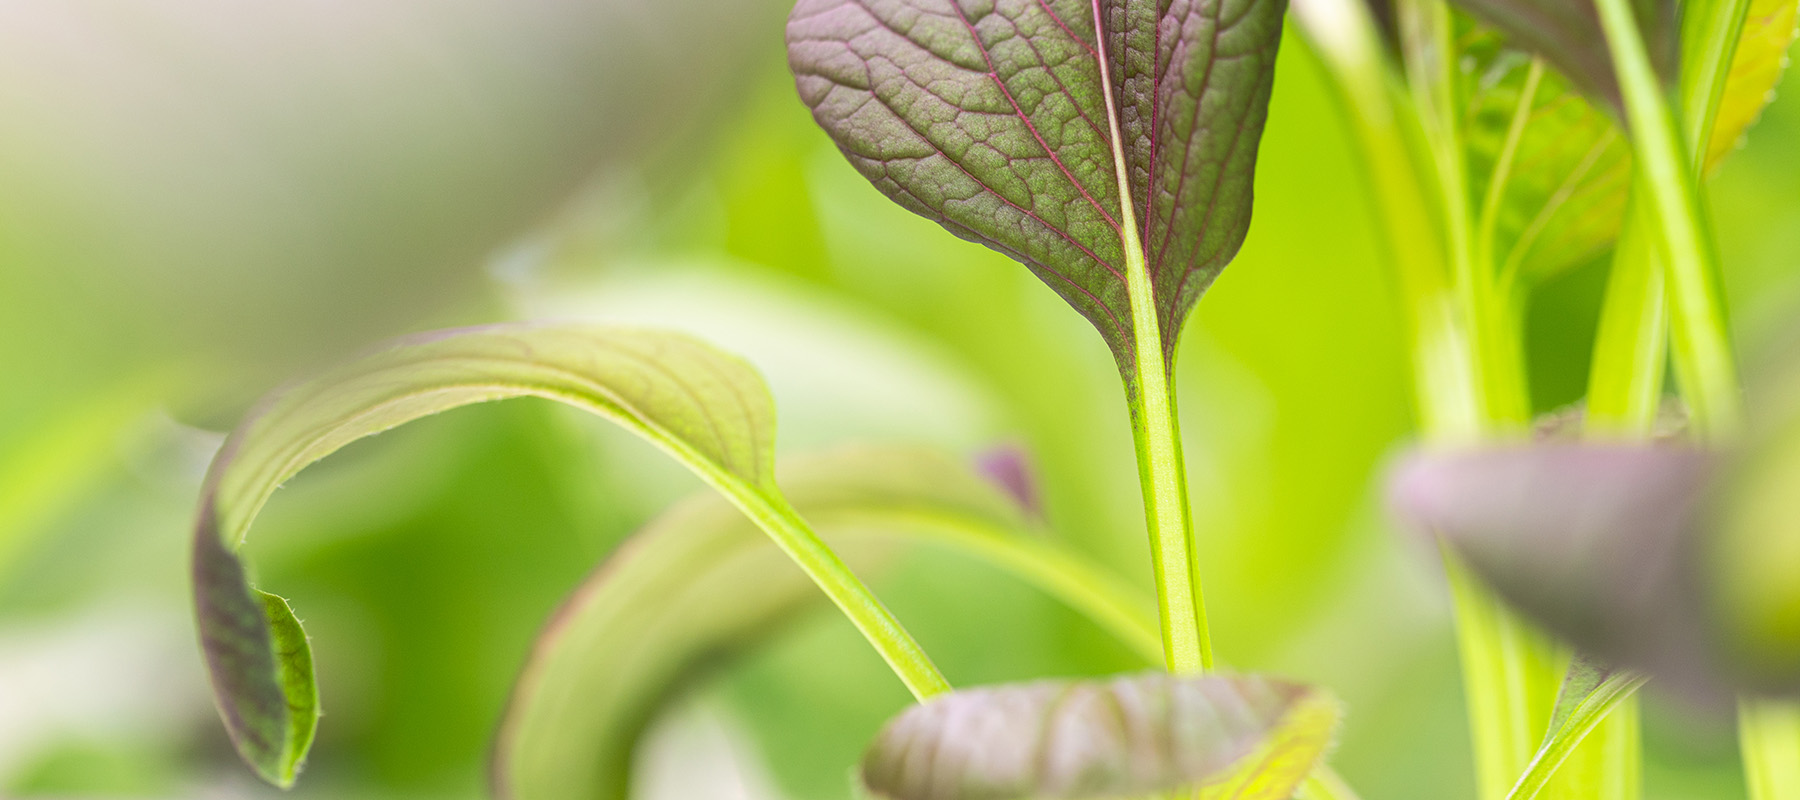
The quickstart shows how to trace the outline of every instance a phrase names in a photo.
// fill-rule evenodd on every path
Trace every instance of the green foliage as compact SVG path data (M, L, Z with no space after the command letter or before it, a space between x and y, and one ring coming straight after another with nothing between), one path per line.
M196 531L194 557L198 622L219 704L241 755L270 782L288 786L306 752L317 711L305 638L282 602L256 603L241 563L232 551L274 489L302 468L352 441L457 406L509 397L538 396L563 402L605 417L660 447L726 495L771 534L841 606L856 605L873 636L908 651L896 668L917 686L940 680L917 648L834 555L789 511L773 483L773 409L761 382L747 365L684 336L579 325L513 325L450 331L405 340L273 397L227 441L209 474Z
M515 688L495 750L493 781L497 795L507 798L626 798L633 748L657 709L697 676L717 667L801 612L822 606L823 598L741 512L709 492L670 510L634 537L596 570L547 627ZM949 456L928 449L894 446L849 448L784 462L780 479L793 503L837 553L863 572L884 567L904 552L931 545L991 563L1048 591L1159 659L1155 632L1145 627L1149 604L1108 577L1082 568L1081 562L1023 534L1026 523L1014 500Z

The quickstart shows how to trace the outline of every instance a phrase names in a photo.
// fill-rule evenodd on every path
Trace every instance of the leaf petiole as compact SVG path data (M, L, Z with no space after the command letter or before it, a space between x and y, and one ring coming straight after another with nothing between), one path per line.
M1126 264L1126 280L1132 320L1134 379L1128 390L1134 439L1150 537L1167 669L1176 673L1197 673L1212 669L1212 656L1202 593L1199 586L1185 472L1173 387L1148 264L1139 234L1126 158L1123 148L1104 35L1098 35L1096 52L1109 125L1111 148L1120 199L1119 235ZM1095 31L1105 31L1098 2L1094 6Z

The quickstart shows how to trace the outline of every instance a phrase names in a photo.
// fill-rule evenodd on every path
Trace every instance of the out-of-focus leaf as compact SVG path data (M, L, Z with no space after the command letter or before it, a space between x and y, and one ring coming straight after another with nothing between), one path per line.
M1579 744L1605 717L1620 702L1637 690L1646 680L1642 675L1615 669L1591 658L1578 655L1573 661L1558 697L1544 741L1526 770L1508 796L1508 800L1533 800Z
M1585 95L1619 109L1620 91L1594 0L1455 0L1460 5L1506 34L1519 49L1538 53L1559 69ZM1633 5L1656 69L1668 80L1674 76L1679 30L1676 20L1676 3L1672 0L1634 0Z
M895 0L799 0L787 26L789 57L802 98L851 162L888 197L966 239L987 245L1024 263L1097 327L1130 379L1131 365L1151 354L1135 354L1132 304L1127 291L1128 263L1146 263L1165 359L1170 359L1181 324L1206 287L1237 252L1249 224L1254 163L1266 114L1285 3L1281 0L1178 0L1174 2L1037 0L899 2Z
M305 755L318 714L307 640L283 601L252 589L235 549L272 491L307 465L358 439L452 407L511 397L536 396L567 403L609 419L660 447L735 499L776 497L772 472L773 408L762 382L748 365L685 336L583 325L502 325L445 332L407 339L275 395L228 439L207 475L195 535L193 562L197 621L217 701L238 753L267 781L290 786Z
M1531 59L1495 33L1479 28L1466 31L1461 38L1464 60L1463 91L1468 103L1465 125L1473 200L1485 198L1522 103L1528 120L1512 150L1512 163L1495 219L1495 250L1498 266L1529 281L1539 281L1588 262L1610 247L1621 229L1630 182L1630 148L1613 117L1588 100L1562 75L1546 69L1537 81L1530 81ZM1706 167L1712 170L1737 147L1769 101L1786 61L1786 53L1795 36L1795 0L1753 0L1723 93L1707 152Z
M1331 744L1339 714L1338 703L1320 689L1258 677L1184 676L1148 674L1101 681L1048 681L964 690L909 708L886 726L864 757L861 776L873 795L890 800L1015 800L1019 798L1112 798L1210 786L1236 798L1289 798Z
M545 630L515 689L496 745L493 778L496 796L520 800L626 798L633 746L656 709L692 677L799 612L819 606L825 599L743 515L712 493L695 496L652 523L603 564L570 599ZM924 541L948 543L936 533L947 524L1001 540L1025 524L1014 500L955 459L933 450L908 447L862 447L784 462L780 480L793 504L837 551L858 568L878 566L900 547ZM1150 657L1158 657L1152 629ZM963 550L982 558L980 547Z
M1715 120L1715 130L1708 147L1706 163L1714 168L1723 158L1741 145L1746 131L1759 119L1764 108L1773 100L1774 92L1789 61L1788 53L1800 31L1796 18L1800 5L1792 0L1751 0L1743 35L1738 43Z
M1396 511L1416 529L1443 536L1503 597L1582 650L1610 663L1646 670L1682 686L1705 687L1717 674L1705 640L1705 618L1695 572L1693 530L1699 522L1715 459L1702 451L1673 446L1543 444L1538 446L1418 454L1400 467L1389 486Z
M1800 687L1800 416L1790 409L1786 419L1760 432L1762 444L1730 472L1730 485L1723 489L1716 533L1707 539L1703 556L1712 579L1708 588L1714 616L1722 628L1718 639L1745 681L1760 688Z
M152 407L150 382L139 379L115 387L113 391L93 400L73 404L40 426L16 446L0 449L0 580L4 579L15 558L30 545L32 535L80 496L81 489L115 454L119 438Z
M208 372L232 396L321 359L488 301L483 262L525 228L545 219L592 175L670 163L693 165L692 146L731 128L715 122L757 71L744 64L765 50L786 9L760 0L536 0L395 0L378 4L250 4L196 0L135 5L99 0L21 0L0 6L0 163L7 164L0 208L33 210L0 218L0 258L22 279L40 283L63 303L54 310L114 334L108 354L167 359L213 358L228 368ZM228 400L193 397L191 379L178 397L207 410ZM61 382L63 373L46 368L17 380Z

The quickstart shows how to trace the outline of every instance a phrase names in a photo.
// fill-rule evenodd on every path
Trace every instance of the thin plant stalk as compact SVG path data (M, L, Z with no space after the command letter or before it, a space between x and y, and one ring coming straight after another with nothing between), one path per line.
M1424 161L1445 233L1444 256L1465 338L1456 344L1466 347L1470 385L1466 394L1475 400L1473 431L1453 433L1450 442L1520 436L1527 430L1530 406L1526 387L1518 309L1512 287L1503 283L1494 258L1492 208L1470 209L1450 12L1443 0L1407 0L1399 5L1410 105L1418 119L1426 157ZM1560 659L1552 645L1531 629L1446 551L1446 570L1456 615L1458 641L1477 763L1479 797L1489 800L1503 798L1534 754L1561 679ZM1488 201L1503 190L1512 162L1502 154ZM1442 443L1429 429L1426 437Z
M1738 377L1730 346L1714 239L1701 205L1697 176L1661 84L1654 71L1634 13L1627 0L1597 0L1601 19L1619 78L1634 149L1634 163L1648 194L1643 198L1646 216L1657 233L1655 247L1666 268L1671 312L1671 330L1676 371L1695 432L1706 441L1730 440L1741 428L1742 416Z
M1730 348L1714 240L1699 195L1698 157L1691 159L1681 144L1706 141L1708 120L1691 124L1685 131L1679 128L1652 70L1635 19L1625 0L1599 0L1599 9L1614 62L1619 73L1640 174L1650 190L1652 213L1665 261L1673 312L1671 319L1677 375L1693 429L1705 442L1728 442L1743 429L1740 388ZM1740 742L1752 800L1782 800L1800 796L1800 709L1788 703L1745 699L1739 711ZM1710 4L1716 20L1702 30L1714 32L1710 41L1724 42L1733 24L1742 25L1742 0ZM1721 65L1731 62L1730 45L1722 44L1711 53ZM1713 92L1723 76L1714 71L1711 76ZM1693 82L1709 87L1701 78Z
M1800 795L1800 703L1746 700L1739 705L1740 744L1742 749L1751 800L1789 800Z
M1119 231L1124 255L1133 334L1134 382L1128 387L1134 440L1150 538L1167 669L1174 673L1195 674L1212 668L1212 652L1198 573L1174 390L1146 257L1139 235L1127 165L1105 49L1105 37L1097 37L1098 55L1120 199ZM1094 4L1094 30L1105 30L1098 4Z

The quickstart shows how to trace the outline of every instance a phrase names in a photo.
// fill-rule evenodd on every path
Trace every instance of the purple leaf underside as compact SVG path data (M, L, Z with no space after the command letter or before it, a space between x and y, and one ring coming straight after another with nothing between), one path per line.
M1502 596L1551 630L1603 662L1653 672L1667 684L1706 694L1722 670L1715 657L1698 567L1698 537L1715 463L1705 452L1676 446L1546 444L1535 446L1417 455L1401 466L1390 483L1391 501L1399 515L1420 531L1443 536Z
M1134 362L1122 224L1133 217L1149 273L1166 360L1187 313L1241 245L1250 221L1254 165L1271 89L1285 0L799 0L787 26L789 57L802 99L855 167L889 198L966 239L986 245L1025 264L1096 326L1124 367ZM1124 215L1113 142L1116 129L1132 208Z

